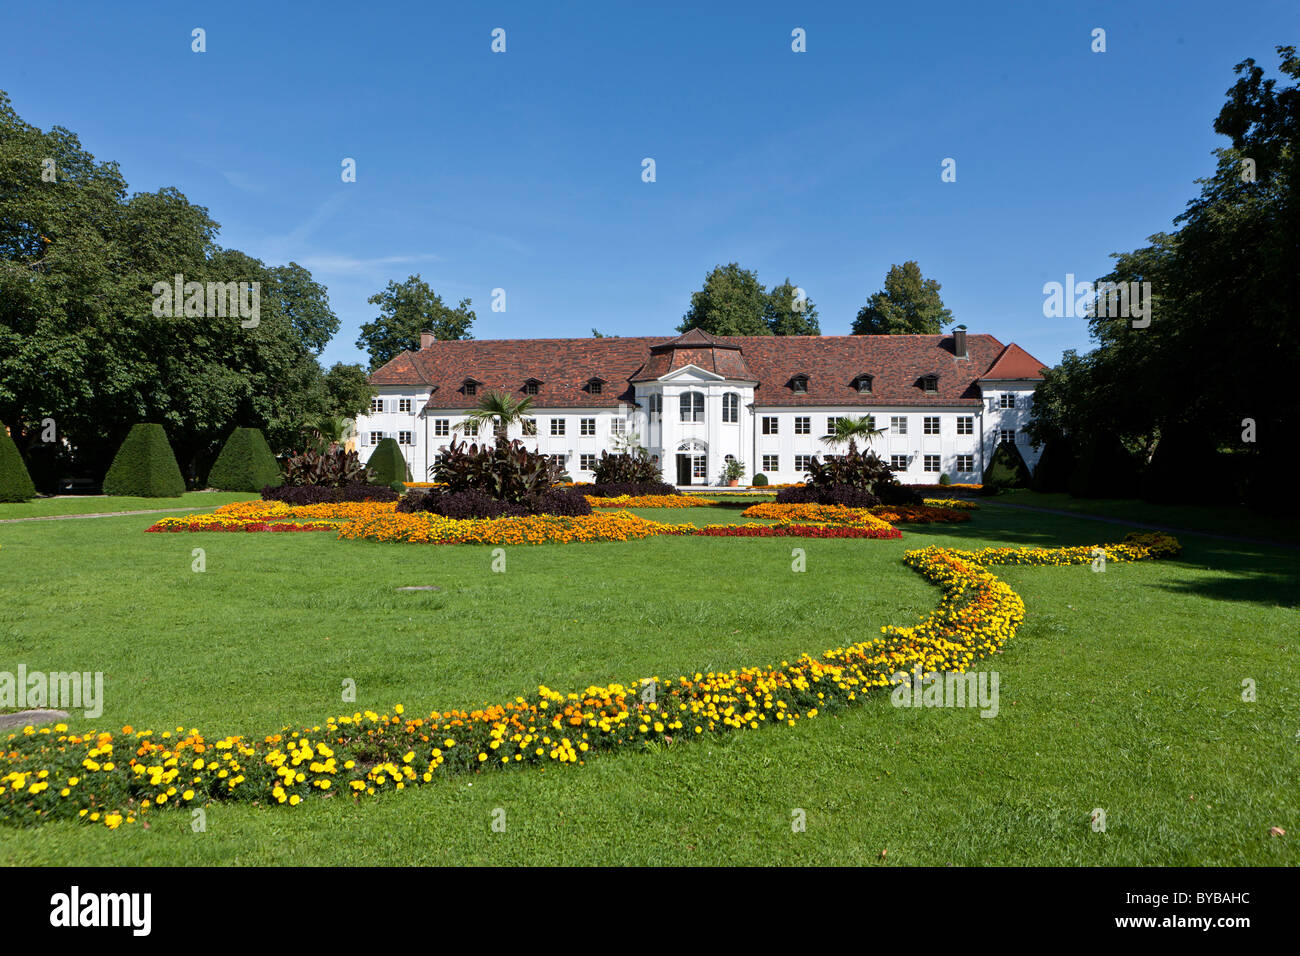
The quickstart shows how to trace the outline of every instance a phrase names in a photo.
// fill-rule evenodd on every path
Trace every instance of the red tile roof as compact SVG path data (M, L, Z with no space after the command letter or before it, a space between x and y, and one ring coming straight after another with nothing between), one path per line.
M951 335L777 336L721 337L694 330L671 340L662 337L435 341L428 348L399 355L370 376L374 385L431 387L433 392L426 407L442 409L472 408L483 391L493 389L520 395L528 378L540 381L535 403L543 408L616 406L633 400L633 382L648 381L691 364L731 379L757 382L754 402L760 406L904 406L977 405L980 400L978 381L981 377L1038 377L1043 366L1017 346L1005 346L991 335L968 335L968 358L956 359ZM808 375L806 392L794 392L789 381L797 374ZM859 393L854 382L861 375L872 376L872 392ZM924 392L919 383L924 376L937 375L937 392ZM600 395L591 395L585 386L595 377L606 381ZM467 378L479 383L478 395L467 396L462 387Z
M1044 365L1016 344L1011 342L1002 352L982 377L986 379L1041 379Z

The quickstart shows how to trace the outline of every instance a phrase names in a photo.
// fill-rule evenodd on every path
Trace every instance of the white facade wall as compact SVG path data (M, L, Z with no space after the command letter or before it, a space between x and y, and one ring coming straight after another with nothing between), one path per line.
M744 485L761 471L773 485L803 481L804 471L796 466L796 457L843 453L823 443L830 417L873 415L885 433L871 443L870 448L889 463L895 455L906 456L907 464L897 472L903 483L937 483L943 473L956 483L979 482L1003 429L1015 430L1018 448L1032 469L1038 462L1040 450L1029 444L1024 429L1030 418L1034 380L983 382L983 406L772 406L754 406L754 383L730 381L691 366L654 381L635 385L636 404L594 408L534 408L537 435L524 435L520 426L511 427L508 437L521 439L528 448L547 454L566 456L566 467L574 481L592 481L591 469L582 467L583 457L618 448L614 419L623 420L625 434L635 434L660 463L666 482L677 484L677 454L703 459L704 477L693 476L692 484L720 486L727 455L745 463ZM414 481L432 481L431 467L438 448L465 434L458 428L466 419L465 409L425 410L431 392L416 386L384 386L376 389L384 410L357 416L358 452L363 463L374 450L373 436L411 438L402 445ZM682 422L679 402L686 391L704 395L704 420L699 422ZM723 422L723 395L738 394L739 422ZM939 434L925 435L924 418L939 418ZM972 434L958 434L958 418L973 418ZM777 434L763 434L763 418L776 418ZM926 471L926 455L939 455L940 471ZM808 434L796 434L796 418L810 418ZM652 395L662 396L662 415L651 414ZM594 419L595 435L582 435L582 419ZM973 469L959 469L959 455L971 456ZM552 420L564 421L564 434L552 435ZM1015 396L1013 408L1001 408L1003 393ZM899 432L891 419L906 419L906 434ZM776 456L777 468L764 467L764 456ZM446 422L450 435L438 435L440 421ZM477 437L491 437L485 425Z

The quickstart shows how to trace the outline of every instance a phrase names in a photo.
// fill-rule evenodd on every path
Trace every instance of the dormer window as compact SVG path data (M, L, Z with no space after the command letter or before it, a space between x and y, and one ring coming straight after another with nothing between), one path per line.
M539 392L539 387L541 383L539 380L530 378L525 383L523 387L523 393L526 395L537 395Z
M934 393L938 391L938 376L931 374L922 377L920 381L922 390L927 393Z
M853 382L854 388L860 393L872 393L872 375L863 374L856 377Z
M590 378L585 387L589 394L594 395L598 395L602 394L604 380L599 378Z
M805 374L799 374L792 377L790 381L790 386L793 392L798 393L807 393L808 387L808 376Z
M480 383L471 378L466 378L462 384L462 391L465 396L470 397L476 396L477 392L477 388Z

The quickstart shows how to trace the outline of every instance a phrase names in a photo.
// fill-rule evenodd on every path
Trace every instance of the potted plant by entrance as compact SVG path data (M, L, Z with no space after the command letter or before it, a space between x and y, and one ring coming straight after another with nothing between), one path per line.
M735 459L728 460L724 469L723 477L729 487L733 487L737 486L740 478L744 475L745 470L745 466L743 462Z

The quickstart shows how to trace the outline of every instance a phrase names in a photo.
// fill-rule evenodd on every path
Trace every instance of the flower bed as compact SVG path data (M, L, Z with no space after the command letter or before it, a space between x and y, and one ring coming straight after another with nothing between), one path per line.
M872 514L888 523L901 522L922 524L939 523L958 523L971 521L968 511L951 508L923 505L880 505L870 508Z
M957 510L966 510L970 511L979 510L979 505L972 501L966 499L944 498L925 498L922 503L928 507L952 509Z
M960 672L1005 646L1025 616L1023 600L984 566L993 563L1067 564L1090 560L1094 546L1055 549L989 548L975 553L935 547L905 552L904 561L943 590L937 609L911 627L883 626L880 637L777 665L662 679L658 676L561 693L542 685L535 694L478 710L436 711L423 718L407 718L399 704L390 715L368 711L335 717L308 731L283 730L254 742L235 735L209 742L197 730L96 732L71 734L65 724L9 735L0 756L0 821L20 825L62 818L79 818L115 829L164 808L233 800L294 806L313 793L373 794L416 786L450 774L529 764L584 763L592 754L769 725L792 726L860 700L869 689L887 687L913 670ZM1175 538L1147 535L1144 540L1099 546L1115 561L1143 560L1180 549Z
M695 533L702 536L731 537L796 537L819 538L864 538L879 539L902 538L902 532L892 526L874 527L863 527L832 525L808 525L791 523L771 525L752 524L738 525L712 525L699 528Z
M695 525L672 525L651 521L621 510L585 516L557 516L549 515L460 520L424 513L374 515L354 520L340 528L339 539L442 544L472 543L477 544L508 545L631 540L662 534L689 534L696 530Z
M626 495L614 497L599 497L586 495L586 500L595 508L627 508L631 507L650 508L675 508L698 507L717 505L716 501L691 495L642 495L638 496Z

